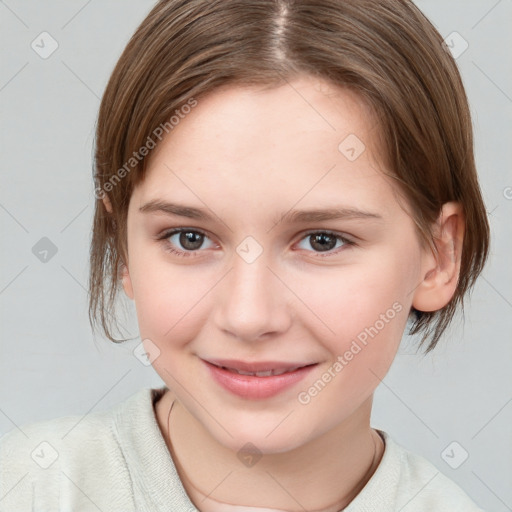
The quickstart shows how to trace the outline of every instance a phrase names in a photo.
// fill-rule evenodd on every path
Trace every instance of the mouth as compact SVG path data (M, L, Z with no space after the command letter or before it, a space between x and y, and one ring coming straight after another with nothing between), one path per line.
M287 373L291 373L299 369L314 365L318 363L295 363L273 362L259 362L249 363L241 361L223 360L206 360L206 362L224 370L241 375L263 377L277 376Z
M270 361L253 363L229 360L203 360L213 380L223 388L233 394L245 399L263 399L272 397L294 386L308 375L318 363L300 362L287 363Z

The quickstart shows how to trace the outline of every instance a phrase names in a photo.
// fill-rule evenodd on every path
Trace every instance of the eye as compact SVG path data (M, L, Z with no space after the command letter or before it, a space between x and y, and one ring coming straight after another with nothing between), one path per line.
M334 249L341 249L346 246L352 246L356 243L341 235L326 231L309 232L301 241L298 247L309 251L311 247L314 252L323 253L329 253L324 255L326 256L339 253L339 250L334 251Z
M164 242L166 252L167 251L182 256L191 256L200 249L207 249L215 246L213 243L205 233L197 230L185 228L181 228L165 232L159 239Z

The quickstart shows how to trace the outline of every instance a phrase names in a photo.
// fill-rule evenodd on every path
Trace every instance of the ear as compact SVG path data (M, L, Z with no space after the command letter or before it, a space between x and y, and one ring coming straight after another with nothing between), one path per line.
M432 252L430 248L426 248L422 256L421 275L425 277L416 289L412 305L415 309L425 312L431 312L439 310L448 304L455 292L457 286L460 269L465 223L462 206L455 202L449 202L444 204L433 231L434 235L434 241L437 251L437 255Z
M133 289L129 272L128 268L123 262L119 273L122 280L122 284L126 295L132 300L134 299ZM102 200L106 210L111 214L113 210L111 202L107 194L103 194Z
M110 200L107 194L104 194L102 200L106 210L110 213L112 213L113 210L112 207Z
M121 271L120 271L122 282L123 288L125 292L125 293L132 301L134 298L133 287L132 285L131 278L129 274L129 270L127 266L123 263L121 265Z

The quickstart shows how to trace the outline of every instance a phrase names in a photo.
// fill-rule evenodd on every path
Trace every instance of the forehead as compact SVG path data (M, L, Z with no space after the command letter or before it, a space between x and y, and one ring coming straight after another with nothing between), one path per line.
M198 153L191 142L196 139L215 147L218 152L239 157L258 148L263 149L279 146L284 149L291 147L301 148L303 142L318 133L325 137L330 134L332 142L335 146L350 134L356 135L368 145L374 142L376 127L375 118L366 104L358 94L346 88L338 87L319 79L308 77L301 77L273 89L231 85L224 86L199 99L196 107L179 121L156 151L163 147L181 147L184 153L192 148ZM314 150L315 146L309 144L305 149Z
M245 195L245 201L259 202L262 208L279 199L291 205L299 200L302 206L314 206L321 196L327 202L347 200L380 202L386 209L384 187L391 193L389 182L381 171L381 154L376 142L377 126L371 111L357 94L317 79L301 78L272 89L232 86L224 87L198 100L197 106L179 122L150 155L147 175L137 193L141 202L168 195L179 189L188 199L196 201L201 196Z

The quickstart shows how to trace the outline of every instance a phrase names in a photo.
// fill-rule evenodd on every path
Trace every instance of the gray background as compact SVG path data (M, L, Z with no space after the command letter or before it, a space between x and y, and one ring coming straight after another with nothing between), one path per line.
M92 144L99 100L115 63L127 41L155 1L31 1L9 0L0 2L1 44L0 106L2 115L0 214L1 231L0 276L0 434L25 423L71 414L81 415L110 408L142 388L163 384L152 368L142 365L132 352L141 339L118 346L101 339L93 340L87 317L88 251L94 201L92 178ZM464 321L458 321L431 356L416 355L412 338L406 336L391 370L376 392L372 426L388 431L398 443L428 459L462 487L484 509L502 512L512 509L512 388L511 369L512 285L511 246L512 174L510 170L512 131L511 0L416 1L445 38L456 30L470 45L457 59L468 93L474 118L477 162L485 201L489 212L493 238L491 259L468 304ZM31 44L45 30L58 42L58 49L45 60L31 48ZM32 252L35 245L46 236L58 251L44 263ZM138 334L133 305L127 301L126 316L121 320L133 337ZM448 457L441 455L454 440L458 443ZM456 469L450 468L462 459L465 449L470 457ZM454 38L456 51L463 49L463 42Z

